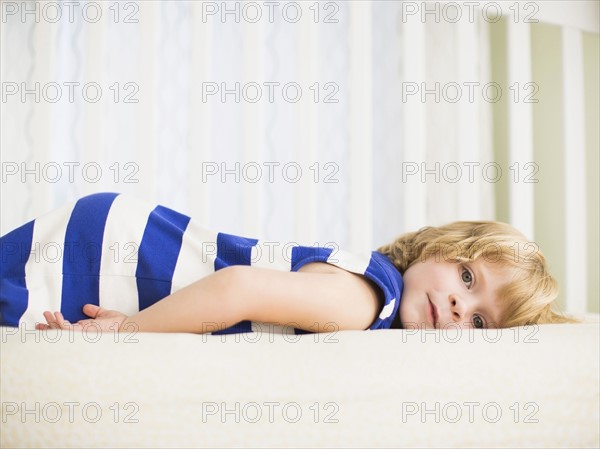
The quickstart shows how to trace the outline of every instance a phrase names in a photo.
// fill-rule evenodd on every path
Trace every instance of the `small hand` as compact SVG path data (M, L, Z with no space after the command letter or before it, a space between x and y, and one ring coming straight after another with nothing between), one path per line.
M123 322L128 316L115 310L108 310L92 304L86 304L83 308L83 312L88 316L94 317L90 319L81 320L76 323L72 324L64 318L61 312L55 312L54 315L48 311L44 311L44 316L48 324L39 323L35 325L37 330L58 329L82 331L85 327L90 325L97 330L115 331L118 330Z
M49 311L45 311L43 314L48 324L36 323L35 330L60 329L65 329L63 330L71 329L81 331L83 327L77 323L72 325L69 321L65 320L61 312L55 312L54 315Z

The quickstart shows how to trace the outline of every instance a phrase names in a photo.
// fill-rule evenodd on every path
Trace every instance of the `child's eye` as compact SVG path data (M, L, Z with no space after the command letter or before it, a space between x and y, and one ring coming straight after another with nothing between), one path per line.
M473 319L473 323L475 327L476 328L480 329L484 327L485 323L483 319L478 315L475 315Z
M468 284L467 287L470 288L473 281L473 277L472 274L467 268L463 267L462 269L461 276L462 281L466 284Z

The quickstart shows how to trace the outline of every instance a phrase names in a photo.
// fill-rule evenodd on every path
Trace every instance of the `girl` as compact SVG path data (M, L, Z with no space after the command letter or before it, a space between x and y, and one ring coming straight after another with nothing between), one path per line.
M91 195L20 227L1 238L2 264L0 271L0 325L8 326L33 325L40 330L54 328L82 330L86 326L113 331L220 333L253 332L263 323L293 329L296 333L399 328L506 327L537 323L578 322L553 310L558 290L556 282L547 272L545 259L535 246L510 226L499 222L458 222L437 228L429 227L403 235L364 258L329 248L267 242L221 233L211 233L184 215L167 208L145 203L126 195L103 193ZM43 312L47 324L39 323Z

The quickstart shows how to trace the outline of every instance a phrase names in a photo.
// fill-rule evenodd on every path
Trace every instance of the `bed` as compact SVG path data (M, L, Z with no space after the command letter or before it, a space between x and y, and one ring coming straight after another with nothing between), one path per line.
M325 334L275 334L268 328L252 335L136 334L75 334L2 327L1 360L2 427L0 441L2 447L441 447L598 447L600 443L599 340L598 314L586 314L584 324L557 324L484 331L425 331L409 330L347 331Z

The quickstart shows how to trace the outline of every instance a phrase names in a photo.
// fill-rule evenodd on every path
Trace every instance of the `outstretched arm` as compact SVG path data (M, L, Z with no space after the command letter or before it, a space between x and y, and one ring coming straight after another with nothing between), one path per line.
M233 266L222 269L180 290L122 321L119 330L126 331L135 329L141 332L179 332L202 333L226 328L244 320L258 321L292 326L310 331L332 330L330 322L339 330L366 329L375 319L381 308L381 300L378 296L378 291L370 281L363 277L323 263L312 263L304 266L297 272L287 272L248 266Z

